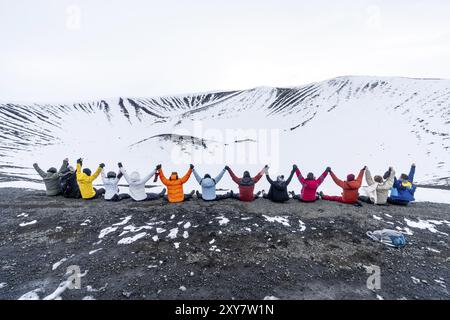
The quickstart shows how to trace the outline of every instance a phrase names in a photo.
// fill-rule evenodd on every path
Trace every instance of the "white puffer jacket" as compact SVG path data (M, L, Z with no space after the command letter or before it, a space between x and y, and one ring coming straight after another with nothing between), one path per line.
M139 173L137 172L132 172L129 176L126 171L123 167L120 170L129 185L129 193L132 199L136 201L142 201L146 199L147 195L145 189L145 184L153 177L155 173L155 169L148 175L141 179Z

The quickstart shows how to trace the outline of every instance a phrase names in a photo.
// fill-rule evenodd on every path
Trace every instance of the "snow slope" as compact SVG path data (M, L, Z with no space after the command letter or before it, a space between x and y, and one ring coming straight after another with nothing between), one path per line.
M99 162L105 162L108 170L116 170L116 163L121 160L129 170L138 170L143 174L161 162L168 172L178 170L182 175L192 161L201 173L216 175L226 163L239 174L247 168L255 174L267 163L271 165L271 174L283 173L287 176L293 163L297 164L303 172L312 171L318 176L329 164L339 176L358 171L363 165L368 165L374 173L383 173L391 164L400 172L407 172L412 161L417 163L417 182L448 186L450 182L449 156L450 152L450 80L361 77L340 77L331 80L292 88L261 87L249 90L148 98L122 98L73 104L49 105L22 105L10 103L0 103L0 182L11 181L8 186L39 178L32 168L32 162L39 162L45 170L48 166L57 166L65 156L73 161L81 156L92 170ZM224 188L234 187L231 180L226 176L220 186ZM324 184L325 191L337 192L330 180ZM192 178L187 187L198 186ZM262 180L260 189L268 187L267 182ZM299 182L293 182L292 189L299 189Z

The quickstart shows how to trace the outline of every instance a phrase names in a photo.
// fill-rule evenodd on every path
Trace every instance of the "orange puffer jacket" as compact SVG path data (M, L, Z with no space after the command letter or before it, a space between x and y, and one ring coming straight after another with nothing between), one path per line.
M169 202L173 203L184 202L184 197L183 184L188 181L192 172L192 169L189 169L187 173L181 178L177 178L173 173L168 180L164 175L162 169L159 170L159 175L162 183L167 187L168 191L168 198Z
M333 172L331 172L331 176L335 183L343 189L342 198L343 201L347 203L354 203L359 200L358 199L359 193L358 191L362 184L362 180L365 170L361 170L356 180L350 181L343 181L338 178Z

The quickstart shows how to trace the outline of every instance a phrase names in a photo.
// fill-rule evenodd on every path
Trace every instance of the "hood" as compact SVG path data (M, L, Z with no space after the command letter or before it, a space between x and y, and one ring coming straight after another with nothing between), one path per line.
M215 183L213 179L211 178L203 178L201 182L201 185L202 187L211 188L215 186Z
M141 180L140 178L140 174L137 172L135 171L130 174L130 178L131 182L136 183L137 183Z

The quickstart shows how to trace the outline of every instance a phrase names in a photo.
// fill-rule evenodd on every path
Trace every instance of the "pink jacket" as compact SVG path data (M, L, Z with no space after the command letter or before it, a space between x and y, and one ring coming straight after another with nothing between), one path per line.
M303 177L299 169L297 169L296 173L302 186L301 194L301 198L303 201L312 202L316 200L316 193L318 188L324 180L328 174L326 170L318 179L314 180L308 180Z

